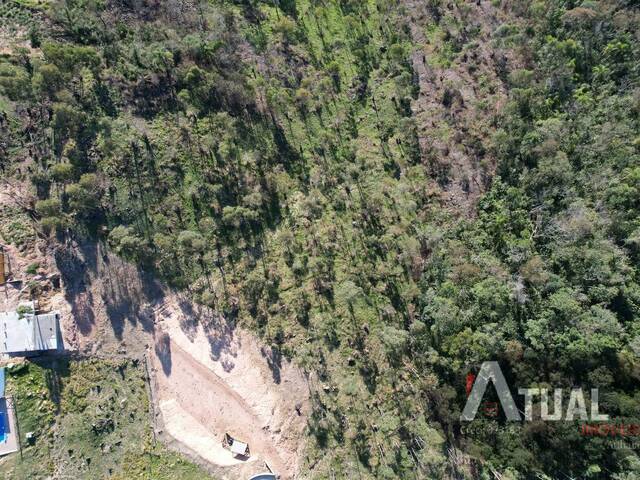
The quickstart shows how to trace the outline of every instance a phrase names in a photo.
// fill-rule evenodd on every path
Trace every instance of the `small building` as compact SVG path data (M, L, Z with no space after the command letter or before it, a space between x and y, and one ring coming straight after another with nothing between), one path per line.
M58 326L59 314L55 312L45 314L21 313L15 312L0 312L0 354L16 355L21 354L27 356L31 354L58 349Z
M238 456L248 458L250 457L250 450L248 444L232 437L232 436L227 433L225 433L222 444L224 448L230 450L234 457Z

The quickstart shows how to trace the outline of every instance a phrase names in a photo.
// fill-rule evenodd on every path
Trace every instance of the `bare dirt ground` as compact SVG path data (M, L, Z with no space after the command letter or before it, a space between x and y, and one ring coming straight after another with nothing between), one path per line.
M159 409L162 414L166 432L200 454L211 463L220 466L228 466L237 465L233 473L237 475L239 470L245 473L255 474L265 470L263 461L267 462L276 472L294 471L294 465L289 466L285 463L295 459L295 452L289 452L286 445L278 442L277 434L271 431L269 424L262 424L265 420L258 417L248 404L220 378L213 374L176 344L170 342L172 362L170 375L163 375L166 368L156 356L154 361L155 368L158 373L155 378ZM225 432L229 432L236 438L249 442L252 456L246 461L234 459L229 451L223 448L220 442ZM198 431L191 426L197 424L205 435L193 436ZM292 408L291 414L297 415Z
M26 49L30 55L37 56L41 56L41 52L39 49L35 49L31 47L29 40L27 27L17 28L14 26L0 25L0 55L11 55L17 49Z
M259 342L251 333L228 323L225 319L161 284L150 275L112 254L101 244L69 242L53 248L34 234L33 241L19 249L4 240L15 275L23 280L3 292L3 309L15 308L17 302L30 298L28 283L40 285L38 297L43 308L60 311L63 342L66 349L104 357L119 356L148 359L157 433L170 445L206 465L218 478L243 478L265 470L265 462L284 478L295 478L304 445L302 440L309 408L307 380L300 370ZM250 444L251 456L248 460L234 459L231 453L220 446L225 431ZM0 196L0 208L15 207L15 196ZM25 274L27 266L39 263L37 275Z
M279 357L270 349L263 346L248 332L230 327L223 318L201 311L195 315L181 304L181 299L172 296L161 303L156 311L157 330L164 333L157 335L154 350L157 390L160 399L175 398L182 407L221 438L225 431L252 442L250 448L279 472L297 472L297 459L302 452L300 440L306 420L308 388L298 369ZM191 392L202 392L197 396L180 390L187 385ZM176 378L181 379L177 387L174 383Z

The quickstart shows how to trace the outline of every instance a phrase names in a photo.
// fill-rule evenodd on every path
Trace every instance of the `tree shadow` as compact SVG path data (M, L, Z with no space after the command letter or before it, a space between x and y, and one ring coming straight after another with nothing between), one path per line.
M116 337L121 341L125 323L129 322L134 327L139 324L145 332L150 333L154 330L153 310L151 305L164 298L164 294L161 284L150 275L143 271L138 267L108 253L100 246L102 260L95 274L96 281L102 280L101 296Z
M156 341L154 348L156 356L157 356L161 363L163 371L166 376L170 376L172 369L171 346L171 341L169 335L166 333L162 333Z
M64 338L62 334L62 333L60 325L60 315L56 314L55 328L57 351L60 352L65 352Z
M193 342L197 336L199 319L199 314L194 309L192 304L186 299L182 297L178 297L178 306L182 314L180 320L180 327L190 341Z
M145 333L154 333L157 309L166 299L165 290L160 282L140 268L110 253L104 243L86 242L76 245L67 245L58 249L56 259L65 287L66 298L71 305L74 319L82 335L88 335L94 328L97 321L96 315L102 306L116 340L122 341L128 324L132 327L140 326ZM191 341L195 341L200 323L209 342L211 359L220 363L225 371L229 372L234 369L239 339L235 336L235 321L203 306L193 304L185 295L176 294L181 329ZM170 347L162 337L155 346L166 375L171 372Z
M50 400L53 402L56 408L56 413L60 413L61 391L62 393L64 379L70 377L69 360L65 358L55 358L44 356L46 357L32 357L30 361L39 366L44 370L44 377Z
M201 317L203 320L203 328L210 346L210 354L212 359L220 363L226 372L230 372L236 366L233 360L237 355L237 349L240 346L239 341L235 336L235 325L223 316L209 310ZM204 308L199 309L204 311Z
M270 369L271 370L274 383L278 384L282 383L281 382L282 354L278 348L273 346L269 348L267 347L261 347L260 351L263 357L265 358Z
M93 312L94 303L92 294L87 288L88 280L86 266L85 262L78 254L76 250L69 248L60 247L54 251L54 258L62 280L65 286L65 298L71 306L71 312L75 322L81 334L88 335L92 330L95 323L95 316Z
M116 339L121 340L127 322L135 327L139 324L145 332L150 333L154 328L153 313L151 305L164 297L162 286L152 275L108 252L104 244L93 242L86 242L75 245L60 247L55 252L56 263L65 286L65 298L70 303L74 320L81 334L88 335L96 324L95 310L97 306L95 297L96 293L103 303Z

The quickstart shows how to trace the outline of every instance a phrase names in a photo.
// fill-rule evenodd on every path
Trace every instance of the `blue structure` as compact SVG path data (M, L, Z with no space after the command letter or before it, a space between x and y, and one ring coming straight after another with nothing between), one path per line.
M15 452L19 451L19 445L16 433L17 431L15 413L12 406L9 403L9 399L5 396L6 392L5 387L5 369L0 367L0 457Z
M5 441L7 436L5 422L7 422L6 416L4 412L0 412L0 443L4 442Z
M0 442L5 442L7 434L6 432L7 428L6 424L8 423L8 419L4 412L0 410ZM3 366L0 370L0 400L4 398L5 392L5 369Z

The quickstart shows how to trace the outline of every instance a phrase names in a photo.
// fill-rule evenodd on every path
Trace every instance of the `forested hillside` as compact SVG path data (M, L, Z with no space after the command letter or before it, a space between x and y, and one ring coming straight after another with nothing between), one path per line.
M461 430L460 414L465 402L465 377L486 360L498 360L511 386L600 387L600 408L616 423L640 423L640 6L636 0L535 1L391 0L0 0L0 163L4 182L29 185L34 203L24 206L53 243L95 238L212 309L249 328L311 374L313 412L308 427L309 444L301 475L310 478L631 478L640 474L638 451L580 435L580 422L509 422L479 415L472 430Z

